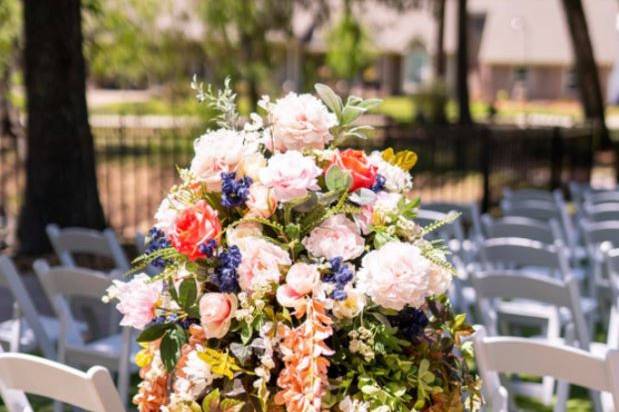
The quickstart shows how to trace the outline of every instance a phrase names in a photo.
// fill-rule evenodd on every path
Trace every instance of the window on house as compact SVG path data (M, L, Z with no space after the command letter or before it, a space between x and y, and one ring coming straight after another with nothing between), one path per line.
M413 91L416 89L427 80L428 80L431 73L430 60L429 54L423 46L419 44L415 44L408 52L404 58L404 89L407 91Z
M578 88L578 81L576 71L574 68L570 68L567 72L565 78L565 88L568 90L574 90Z
M519 66L514 69L514 77L515 81L520 82L526 82L527 79L529 74L529 70L528 67L523 66Z

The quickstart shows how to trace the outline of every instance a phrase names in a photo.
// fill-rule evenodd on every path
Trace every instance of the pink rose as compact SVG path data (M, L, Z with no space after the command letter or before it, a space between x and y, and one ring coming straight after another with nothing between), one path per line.
M271 283L279 283L281 275L281 268L290 265L291 261L287 252L278 246L262 238L249 236L238 239L237 244L241 253L242 259L241 263L237 269L239 284L242 289L248 291L254 290L258 287Z
M144 273L140 273L127 282L116 280L113 281L113 285L107 290L107 296L118 300L116 307L119 312L124 315L120 322L121 326L129 326L141 331L155 316L156 305L160 297L160 293L162 289L162 281L151 281L150 277Z
M343 214L330 217L312 231L309 236L303 239L302 243L311 255L328 259L340 257L344 260L350 260L359 256L364 252L365 240L359 233L357 226Z
M199 309L201 322L206 338L214 338L219 339L225 336L230 327L231 321L238 304L236 296L232 294L214 293L206 293L201 298L199 302Z
M338 124L336 116L328 111L327 107L317 98L309 94L298 95L294 93L290 93L277 101L270 107L270 115L273 126L273 137L270 149L283 152L289 150L322 149L334 138L328 130Z
M272 190L263 185L256 183L257 184L252 184L249 190L249 195L246 204L249 210L248 216L268 218L275 212L277 205L277 199L273 196Z
M277 293L277 300L282 306L295 308L304 304L304 297L313 291L320 279L320 274L316 266L304 263L297 263L290 267L286 279L286 284L279 286Z
M307 195L309 190L315 191L320 189L317 179L323 172L317 166L312 158L304 156L299 152L295 151L289 151L285 153L278 153L269 159L268 166L260 171L260 179L263 185L272 189L275 198L282 202L286 202Z
M201 245L205 244L212 239L219 244L222 227L216 211L204 200L200 200L194 205L186 208L177 215L173 232L170 237L171 244L177 251L187 256L189 260L193 261L206 256L201 249Z

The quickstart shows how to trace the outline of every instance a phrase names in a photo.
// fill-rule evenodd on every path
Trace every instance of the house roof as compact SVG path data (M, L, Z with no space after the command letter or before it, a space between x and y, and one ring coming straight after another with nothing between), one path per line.
M573 63L573 50L564 12L560 0L494 0L487 17L479 53L480 63L491 64L568 65ZM612 65L618 56L619 48L619 36L615 24L619 7L616 0L584 0L583 3L596 58L598 65Z

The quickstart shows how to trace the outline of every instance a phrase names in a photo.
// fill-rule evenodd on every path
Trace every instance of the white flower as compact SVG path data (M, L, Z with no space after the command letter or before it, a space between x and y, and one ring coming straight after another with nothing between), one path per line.
M226 230L226 238L228 246L237 245L242 238L251 236L258 237L262 236L262 227L260 224L253 222L244 222L232 227L228 227Z
M385 189L392 192L400 192L412 189L412 178L410 174L399 167L391 164L383 159L381 153L375 150L369 157L370 164L376 166L378 170L378 174L382 175L385 179Z
M334 138L328 130L338 124L336 116L328 111L327 107L317 98L309 94L298 95L292 92L280 99L273 104L268 106L273 127L272 145L274 150L283 152L288 150L321 149Z
M198 351L193 349L187 356L184 364L182 368L182 372L181 376L177 378L174 384L174 389L176 393L187 400L196 400L213 381L213 375L210 366L198 356Z
M386 244L379 249L370 252L363 257L361 269L357 273L357 287L371 297L374 302L386 308L401 310L406 304L416 308L425 303L425 298L435 293L442 285L442 281L432 282L434 266L428 259L423 256L420 249L413 244L397 241L393 241Z
M317 177L322 174L322 170L317 166L312 158L304 156L299 152L295 151L291 151L284 153L278 153L269 159L268 166L260 171L260 180L264 186L273 189L273 194L279 201L284 202L307 195L309 190L315 191L321 189L318 185Z
M302 243L311 255L328 259L340 257L344 260L351 260L361 255L364 251L365 241L361 235L355 223L349 219L343 214L338 214L327 219L312 231L309 236L303 239Z
M333 314L338 318L353 318L360 314L365 306L366 302L365 294L351 287L346 287L345 291L347 295L346 299L342 301L333 301Z
M194 141L195 156L191 163L190 170L195 176L198 179L206 184L207 190L212 191L217 191L221 190L221 173L237 172L237 174L242 175L243 167L243 162L251 155L255 153L257 149L256 145L247 143L245 133L226 129L221 129L209 132Z
M163 231L167 236L173 232L176 219L179 211L186 207L179 200L175 198L173 194L169 194L161 203L155 215L155 227Z
M365 402L360 400L352 399L347 395L338 405L340 412L369 412L369 404Z

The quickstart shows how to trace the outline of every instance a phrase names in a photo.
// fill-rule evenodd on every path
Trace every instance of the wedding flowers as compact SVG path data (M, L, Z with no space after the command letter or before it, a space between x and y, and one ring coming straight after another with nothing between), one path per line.
M308 251L314 256L329 259L340 257L344 260L351 260L361 255L364 251L365 241L359 233L358 229L355 223L342 214L338 214L327 219L321 225L314 229L308 237L303 240L303 244Z
M188 169L180 169L180 182L173 186L156 213L154 226L148 233L145 253L134 261L135 271L154 265L160 271L151 278L142 273L125 282L115 280L105 299L115 299L123 316L121 324L142 330L136 339L143 348L136 357L141 379L134 401L140 412L284 411L289 412L397 412L415 410L442 410L447 399L455 409L467 409L458 403L478 399L478 380L468 369L470 351L463 350L460 338L472 332L472 328L453 312L446 296L452 270L442 246L424 239L424 235L450 219L422 228L415 220L419 202L412 196L410 171L417 159L415 152L386 150L367 156L364 151L338 148L336 144L366 132L359 117L378 102L350 96L344 101L325 85L315 86L320 98L292 93L273 103L262 99L265 118L253 112L244 126L236 108L231 87L215 92L193 82L197 96L216 111L218 128L195 140L195 156ZM423 381L414 378L423 373Z
M274 150L283 152L288 150L323 149L333 138L329 129L337 125L337 119L335 115L329 112L323 103L312 95L306 94L298 95L294 93L290 93L284 97L276 101L270 108L269 112L273 126L272 136Z
M304 156L299 152L294 151L283 153L276 153L269 159L268 166L260 171L260 180L266 187L271 188L276 199L282 202L286 202L296 198L304 197L311 190L315 191L319 189L317 178L322 174L322 170L318 168L312 158Z
M180 212L175 221L173 232L170 237L172 245L181 253L187 256L189 260L195 260L206 255L210 244L219 242L219 237L222 230L221 222L219 221L217 212L210 207L205 200L200 200L193 206L187 208Z
M237 308L238 304L236 296L232 294L212 293L206 293L201 298L199 304L201 325L204 329L204 333L207 338L221 338L226 335L230 327L232 317Z
M112 286L107 290L106 301L113 298L118 300L116 308L120 313L124 315L120 322L120 326L129 326L141 330L154 318L156 302L158 302L162 286L160 281L151 282L150 278L146 274L142 273L133 277L130 281L126 282L114 280Z
M386 308L400 310L406 305L414 307L419 307L425 302L425 298L432 295L434 291L430 289L430 279L431 262L424 257L419 248L409 243L394 241L386 244L379 249L367 253L362 260L361 268L357 273L357 287L368 295L376 303Z

